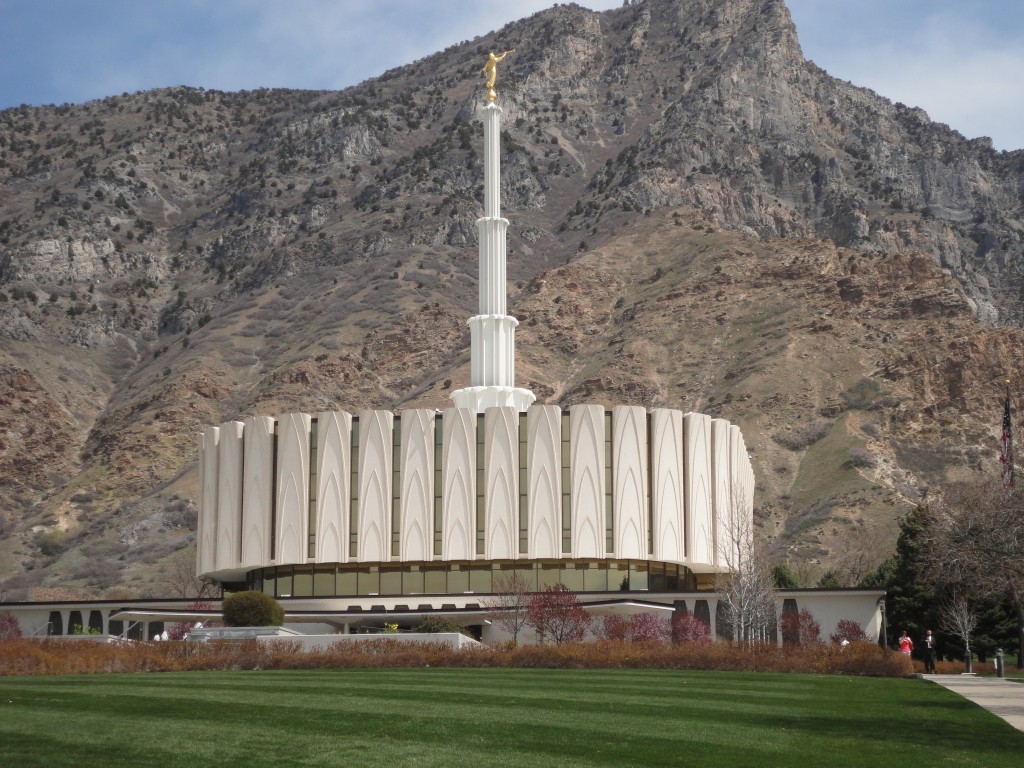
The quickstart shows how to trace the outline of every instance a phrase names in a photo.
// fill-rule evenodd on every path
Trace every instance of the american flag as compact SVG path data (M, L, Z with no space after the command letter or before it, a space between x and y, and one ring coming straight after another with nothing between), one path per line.
M1010 396L1008 387L1004 404L1004 410L1000 451L1001 476L1004 487L1008 489L1014 488L1014 466L1012 436L1012 428L1010 406Z

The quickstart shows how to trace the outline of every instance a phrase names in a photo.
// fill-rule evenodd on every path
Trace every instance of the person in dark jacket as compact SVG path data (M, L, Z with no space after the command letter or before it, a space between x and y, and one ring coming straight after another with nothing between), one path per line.
M923 641L923 650L925 673L935 674L936 670L936 642L932 630L928 629L925 637Z

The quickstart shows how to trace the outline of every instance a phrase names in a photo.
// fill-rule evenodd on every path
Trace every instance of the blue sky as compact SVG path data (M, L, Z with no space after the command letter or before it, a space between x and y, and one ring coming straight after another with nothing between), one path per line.
M113 94L181 84L228 90L264 87L340 89L552 5L554 0L165 0L0 0L0 109L21 104L76 103ZM998 149L1024 148L1024 0L786 0L796 22L804 54L832 75L872 89L893 100L924 108L932 118L950 125L968 136L990 135ZM623 0L577 0L597 11L621 5Z

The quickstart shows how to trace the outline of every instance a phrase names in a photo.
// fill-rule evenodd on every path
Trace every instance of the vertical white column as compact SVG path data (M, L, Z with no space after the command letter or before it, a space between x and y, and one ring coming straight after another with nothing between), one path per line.
M350 533L349 526L350 521L349 508L351 500L351 446L352 416L348 412L318 412L317 451L317 461L316 474L318 486L316 495L318 508L316 538L316 561L323 563L344 563L348 561Z
M500 153L501 109L491 102L483 110L484 142L484 216L477 220L479 256L478 314L467 321L471 331L471 386L452 393L451 398L456 406L482 413L489 407L514 407L520 412L526 411L536 397L529 390L515 387L514 346L517 319L506 314L507 220L501 217L500 202Z
M213 571L215 567L216 551L215 547L218 518L218 459L219 427L210 427L199 436L199 474L200 496L197 549L197 575L201 576Z
M572 558L602 558L606 556L606 494L605 487L606 462L612 458L605 455L605 436L604 407L595 405L573 405L570 410L570 464L572 541Z
M272 502L275 479L273 473L273 447L275 424L274 419L266 416L253 416L244 420L243 454L242 556L240 566L249 568L267 566L271 560L271 545L274 535L272 524L273 515Z
M243 422L232 421L221 424L218 445L217 519L215 569L220 570L238 567L241 550L240 540L242 523L243 459Z
M500 158L499 149L500 145L501 111L494 103L489 103L484 109L483 121L484 127L485 160L484 171L484 216L490 218L500 218Z

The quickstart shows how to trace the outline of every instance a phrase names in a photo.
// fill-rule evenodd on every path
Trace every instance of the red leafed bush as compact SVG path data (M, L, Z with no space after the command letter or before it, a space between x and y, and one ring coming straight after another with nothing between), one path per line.
M644 642L662 642L671 638L671 626L668 619L649 613L642 613L629 616L609 615L603 617L597 634L601 639L613 641Z
M168 640L183 640L194 627L202 622L188 621L173 624L168 631ZM214 610L214 606L210 603L202 600L198 600L188 605L185 610L209 612ZM206 621L203 625L209 627L214 626L218 626L220 622L212 621Z
M602 641L585 643L565 642L556 645L478 646L455 651L444 643L407 643L384 637L366 642L338 642L321 650L305 652L298 641L213 641L200 644L181 641L104 643L100 642L26 638L0 643L0 675L93 674L123 672L218 670L444 667L595 668L632 668L786 672L886 676L908 676L914 671L911 659L873 643L851 642L843 651L836 645L818 644L780 649L773 644L681 643Z
M789 646L793 645L802 646L817 644L821 642L821 634L820 625L810 612L806 609L802 609L798 612L784 612L779 623L784 645Z
M709 624L692 614L682 614L674 618L671 625L672 639L674 643L694 643L703 644L711 642L711 633Z
M562 584L557 584L531 596L527 610L527 623L537 634L541 641L550 640L557 644L565 642L580 642L585 638L591 623L591 617L583 607L575 593Z
M844 639L849 643L858 642L871 642L869 637L857 621L849 619L843 619L837 622L836 631L828 636L830 640L833 644L841 644Z
M22 638L23 634L17 617L10 611L6 611L0 614L0 641Z
M615 641L626 641L629 636L629 623L626 617L619 615L607 615L602 617L601 623L597 633L601 639Z

